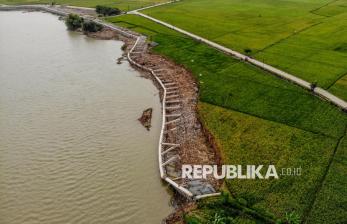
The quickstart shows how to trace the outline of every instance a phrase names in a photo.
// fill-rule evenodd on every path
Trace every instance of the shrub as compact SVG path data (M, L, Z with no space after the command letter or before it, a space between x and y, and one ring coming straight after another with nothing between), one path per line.
M118 15L121 13L121 12L122 11L117 8L113 8L105 6L99 5L97 5L96 8L96 12L99 14L101 14L105 16Z
M248 48L247 48L243 50L245 51L244 52L248 55L252 53L252 50Z
M315 91L314 90L317 86L317 82L316 81L312 83L311 82L310 87L311 91Z
M69 14L65 21L65 23L69 30L76 30L82 27L83 22L83 18L75 14Z
M289 213L286 213L285 218L285 223L288 224L299 224L300 222L300 218L298 214L293 211Z
M185 222L188 224L201 224L201 222L197 217L193 216L189 216L185 215L184 218Z
M82 30L85 32L97 32L101 30L102 28L102 26L98 24L93 21L86 21L83 23Z

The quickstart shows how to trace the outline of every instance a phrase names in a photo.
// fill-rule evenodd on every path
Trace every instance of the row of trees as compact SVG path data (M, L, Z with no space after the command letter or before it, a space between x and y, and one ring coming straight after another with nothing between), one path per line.
M121 14L121 10L117 8L113 8L105 6L99 5L96 6L96 11L97 13L102 15L104 16L108 16L117 15Z
M69 14L65 21L65 23L69 30L75 31L76 30L82 28L83 31L86 32L97 32L101 30L102 28L102 26L98 24L93 21L88 20L84 20L83 18L78 15L74 14Z

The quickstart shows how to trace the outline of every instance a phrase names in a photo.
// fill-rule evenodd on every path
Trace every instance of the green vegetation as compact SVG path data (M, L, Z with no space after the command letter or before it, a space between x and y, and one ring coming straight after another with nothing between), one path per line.
M260 210L251 209L247 207L239 200L233 197L229 193L223 192L220 198L210 198L198 201L198 209L192 211L185 215L184 219L187 224L261 224L265 223L288 224L299 224L300 222L299 216L294 212L287 213L283 219L275 219L272 215Z
M257 68L241 62L223 54L218 51L166 28L140 17L132 15L126 15L119 17L109 18L108 21L113 22L117 25L127 27L141 33L148 35L151 40L160 44L153 50L159 53L169 57L178 63L183 65L193 72L200 83L200 100L215 105L249 114L261 118L282 123L287 125L336 138L343 135L344 127L347 120L346 116L336 108L316 97L314 97L308 92L298 87L265 72Z
M347 191L347 175L347 134L341 141L326 177L322 187L318 194L310 215L308 219L308 223L343 223L346 221L347 213L347 197L346 199Z
M103 14L101 15L106 16L118 15L122 12L117 8L112 8L107 6L97 5L96 8L96 12L99 14Z
M83 21L82 30L85 32L97 32L101 30L102 28L102 26L92 21L85 21L84 23Z
M200 117L203 123L216 139L217 143L223 150L223 161L227 164L240 164L244 165L251 164L275 165L280 173L282 168L295 167L301 167L303 172L302 176L282 176L277 180L231 180L226 182L227 188L236 198L244 200L248 207L260 210L267 209L278 217L284 217L286 213L291 212L293 210L301 217L310 206L311 201L315 196L315 192L320 183L337 142L336 139L291 127L281 124L257 118L237 112L214 106L202 102L199 106Z
M259 58L262 58L266 61L278 67L288 71L309 81L317 80L319 86L328 89L337 80L347 73L347 51L343 50L343 46L347 43L347 25L345 21L347 20L347 13L329 18L325 18L324 21L284 40L254 55ZM346 88L344 93L347 94Z
M258 212L254 210L248 208L239 203L236 199L232 197L227 193L223 192L221 197L217 198L210 198L202 200L198 202L198 209L186 214L184 218L187 224L230 224L241 223L256 224L268 223L268 221L272 221L272 217L262 212Z
M347 1L343 0L334 0L336 1L331 1L322 7L317 8L316 10L313 10L310 12L321 16L329 17L337 15L344 13L346 13Z
M10 5L17 4L51 4L53 1L55 4L68 5L78 6L85 7L89 7L93 8L97 6L97 5L101 5L108 6L114 8L118 8L122 10L123 11L127 11L148 6L159 3L165 2L165 0L53 0L55 1L49 0L0 0L0 4L6 4Z
M329 88L329 91L334 94L343 98L343 99L347 99L347 90L346 92L347 86L347 74L340 79L336 81L336 83Z
M342 88L331 86L347 72L347 52L346 48L347 40L347 0L338 0L334 1L324 0L293 0L289 1L259 0L242 1L238 0L190 0L150 9L143 11L149 15L167 22L233 49L249 54L258 59L282 69L311 82L317 81L318 86L328 89L346 100L347 89L345 84Z
M131 15L126 15L121 17L107 18L108 21L144 34L148 36L150 40L159 44L153 51L168 57L192 71L200 86L200 99L199 112L204 124L213 135L219 145L226 164L274 164L280 168L289 167L302 167L303 173L301 177L293 177L285 176L273 181L226 181L226 189L232 194L234 201L243 206L242 208L228 204L219 207L213 202L207 202L197 210L187 215L186 219L188 223L212 223L217 220L234 220L230 223L261 223L258 217L272 217L295 222L298 218L303 219L309 213L326 171L328 165L338 141L344 135L347 122L347 116L335 107L313 96L309 92L265 72L257 68L229 57L220 52L169 29L137 16Z
M98 24L93 21L86 20L86 21L81 17L79 15L73 14L69 14L67 18L65 19L65 23L68 29L72 31L74 31L78 29L81 29L85 32L97 32L101 30L102 28L102 26Z
M78 29L82 27L84 21L83 18L78 15L74 14L69 14L67 18L65 19L65 23L68 28L68 29L73 31Z

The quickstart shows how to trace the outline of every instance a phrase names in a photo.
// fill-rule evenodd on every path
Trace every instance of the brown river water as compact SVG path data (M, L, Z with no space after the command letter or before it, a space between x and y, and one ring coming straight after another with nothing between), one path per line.
M0 224L56 224L101 223L157 224L173 210L169 205L170 197L168 190L160 180L158 172L157 149L161 118L158 91L150 81L139 77L140 74L129 66L128 62L118 65L115 60L122 55L122 42L111 40L107 41L91 39L79 34L67 31L63 22L53 15L39 12L0 12ZM149 132L136 120L148 106L153 108L152 128Z

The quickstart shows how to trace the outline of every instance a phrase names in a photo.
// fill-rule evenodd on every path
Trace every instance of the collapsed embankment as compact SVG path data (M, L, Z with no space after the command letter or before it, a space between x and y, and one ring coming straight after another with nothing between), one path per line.
M165 165L165 181L169 175L171 181L178 185L173 186L177 191L175 198L176 211L164 220L167 223L175 223L182 222L184 213L196 207L195 204L188 199L184 191L189 191L196 186L191 186L187 180L179 180L181 164L219 164L221 159L218 155L216 145L208 132L202 126L197 114L197 107L199 92L198 83L190 72L181 66L162 56L151 52L149 43L145 42L141 47L136 48L137 43L131 38L121 35L117 32L107 28L102 31L97 33L87 35L99 38L105 38L105 32L108 38L112 37L111 33L114 32L113 38L125 42L123 49L129 60L134 62L133 66L141 71L144 77L151 79L160 91L161 100L164 106L169 102L175 102L172 100L166 100L166 97L173 99L171 95L165 97L164 94L168 93L167 89L174 88L179 95L175 100L180 106L179 110L172 111L168 114L163 114L164 137L163 141L177 143L180 147L173 150L170 148L159 150L159 157L167 151L173 153L171 157L159 159L159 166L163 163L167 162L176 155L178 155L178 160L174 160L171 166ZM220 182L210 179L204 183L199 183L202 189L208 186L213 186L213 192L204 192L200 195L193 194L193 198L197 196L215 196L215 190L220 187ZM167 116L177 118L179 113L179 121L176 119L166 119ZM170 86L164 90L161 85L168 87L167 85L174 85L175 87ZM178 187L184 186L183 193ZM131 53L135 53L135 57L131 58ZM158 148L162 147L160 142ZM159 73L159 76L154 75Z

